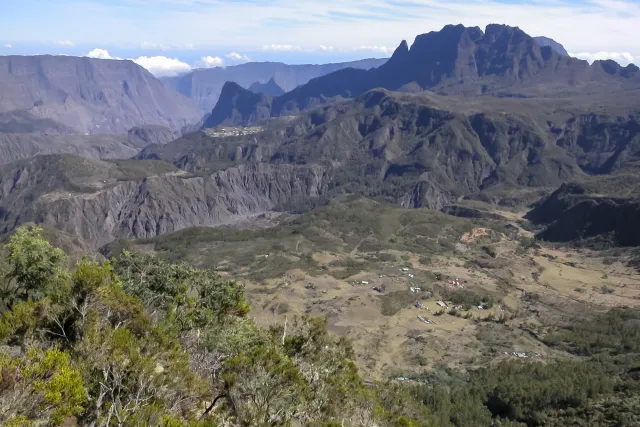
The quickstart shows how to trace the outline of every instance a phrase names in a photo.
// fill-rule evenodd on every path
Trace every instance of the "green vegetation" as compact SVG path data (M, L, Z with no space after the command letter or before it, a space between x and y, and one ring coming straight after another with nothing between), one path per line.
M115 174L117 179L122 181L133 180L141 180L148 176L165 174L179 171L179 169L167 162L159 160L113 160L109 162L117 165L118 172Z
M497 227L484 221L458 218L427 209L408 210L358 197L327 205L293 218L286 215L281 218L279 225L264 230L240 230L228 227L210 228L192 228L146 240L139 240L136 244L152 244L154 249L171 261L185 261L198 265L217 266L255 280L275 278L292 269L299 268L314 274L324 274L311 255L321 252L326 252L346 255L346 259L334 262L331 274L340 279L348 278L380 262L395 262L398 258L390 251L406 251L421 254L425 261L431 255L443 254L454 250L455 244L463 234L475 227ZM111 252L116 253L125 243L113 245Z
M541 338L546 345L575 354L574 359L504 361L464 373L450 370L426 372L425 381L398 384L392 382L363 385L349 341L331 335L323 318L296 317L268 329L259 328L247 315L250 308L239 283L221 279L214 270L200 269L185 263L172 264L154 256L125 251L109 262L97 263L84 258L69 270L66 255L43 239L40 228L20 228L1 251L6 254L0 323L0 426L62 425L76 421L79 425L134 426L369 426L391 427L404 426L631 426L640 424L640 310L616 309L592 319L554 328ZM447 297L461 304L492 304L492 296L457 290ZM380 297L390 312L414 299L408 292L396 292Z
M470 290L465 289L463 290L445 290L443 293L443 298L455 305L461 305L465 311L474 307L481 306L485 309L491 309L496 301L492 295L482 295Z
M295 318L282 327L260 329L246 316L249 310L241 285L220 279L214 271L198 269L186 264L170 264L151 256L126 252L109 262L99 263L83 259L73 269L67 269L65 256L41 237L41 228L20 228L7 244L8 260L7 289L17 290L9 299L5 293L0 318L0 424L7 426L60 425L75 418L80 425L124 426L219 426L364 425L396 426L402 420L415 425L429 425L426 421L412 420L392 407L385 408L375 390L365 388L357 373L348 341L330 336L323 319Z
M398 313L403 309L409 306L416 300L416 296L412 293L407 290L405 291L399 291L393 292L383 295L379 297L382 303L382 314L386 316L391 316Z

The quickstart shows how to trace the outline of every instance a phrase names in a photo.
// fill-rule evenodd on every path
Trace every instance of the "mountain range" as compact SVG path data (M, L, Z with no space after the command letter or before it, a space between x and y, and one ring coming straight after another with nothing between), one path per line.
M264 69L281 65L249 64L225 70L262 70L264 78L248 72L245 82L225 82L211 114L202 119L198 112L183 119L167 118L169 126L136 122L124 107L119 124L128 117L126 126L101 128L116 135L77 135L80 126L65 120L71 114L60 100L87 106L83 111L93 112L119 106L110 102L131 93L124 105L169 99L179 100L165 109L197 110L193 101L167 87L134 64L124 61L58 60L59 71L39 72L57 84L32 83L46 95L34 108L16 109L15 93L40 93L23 82L2 105L13 105L0 118L0 167L0 229L7 233L26 221L40 222L72 234L94 249L120 237L150 237L194 226L217 226L273 210L302 212L344 193L379 198L409 208L423 207L446 210L462 198L485 198L501 204L500 195L532 187L548 193L568 182L581 182L593 175L606 176L623 172L640 160L640 76L636 66L623 67L612 61L586 62L562 54L557 46L534 39L517 28L490 24L485 31L455 25L417 37L411 48L403 41L390 59L374 69L342 68L278 95L292 86ZM201 70L171 81L199 81L208 75L217 76L222 70ZM147 82L123 85L123 68ZM217 125L236 126L256 125L250 130L216 130ZM82 84L75 87L62 78L65 72ZM536 213L540 223L551 228L548 218ZM200 121L203 131L186 132ZM294 66L291 81L302 78ZM218 85L214 77L202 87ZM49 57L36 57L35 61L54 61ZM154 117L166 117L159 109ZM11 65L12 78L19 74Z
M192 101L168 88L146 70L131 61L110 60L47 55L43 56L0 56L0 115L16 115L29 116L31 121L48 121L49 132L88 134L126 133L133 126L150 124L166 126L176 131L199 120L202 116Z
M595 61L593 64L558 53L555 47L544 46L518 28L501 25L489 25L484 32L479 28L449 25L441 30L417 36L411 48L403 40L389 60L378 68L367 70L348 68L317 78L286 93L268 100L256 98L256 106L261 112L251 112L245 117L234 116L234 124L249 124L253 118L264 116L265 105L269 104L269 115L274 117L295 114L335 100L355 97L377 87L395 91L429 90L444 95L461 94L467 96L489 95L507 97L564 96L572 94L617 90L640 83L640 73L635 65L621 66L613 61ZM251 111L250 105L236 106L224 105L224 111ZM245 96L230 96L219 99L221 103L245 100ZM208 121L209 126L225 122L229 117Z
M353 68L366 70L377 67L385 63L387 59L383 59L366 59L349 62L316 65L312 64L292 65L275 62L251 62L239 65L206 69L198 69L184 75L161 78L165 84L195 101L203 113L210 112L217 102L223 86L227 82L235 82L245 89L256 83L267 82L271 79L285 92L293 90L298 86L306 83L315 78L346 68Z

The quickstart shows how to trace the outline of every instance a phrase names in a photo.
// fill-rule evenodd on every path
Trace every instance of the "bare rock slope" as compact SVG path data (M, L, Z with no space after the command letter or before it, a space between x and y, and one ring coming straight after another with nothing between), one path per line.
M146 124L163 125L177 132L184 126L198 122L202 116L194 102L166 86L143 68L129 60L108 60L63 56L47 56L0 56L0 113L25 112L37 119L49 120L76 133L124 133L133 126Z
M198 225L214 226L232 222L246 215L267 211L293 197L313 198L324 192L328 181L321 166L298 167L294 166L245 165L201 177L186 177L164 162L140 162L120 164L109 162L95 162L73 156L50 156L40 156L0 167L0 216L3 232L8 232L21 223L32 222L40 223L79 237L87 244L95 248L110 242L119 237L151 237Z

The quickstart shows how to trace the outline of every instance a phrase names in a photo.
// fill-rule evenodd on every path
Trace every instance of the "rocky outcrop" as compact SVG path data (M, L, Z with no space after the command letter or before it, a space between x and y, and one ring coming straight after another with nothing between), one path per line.
M126 133L132 126L147 124L163 125L177 132L184 126L198 121L202 117L194 102L169 88L143 68L131 61L92 59L84 57L58 56L0 56L0 113L23 111L38 119L48 119L79 134Z
M334 175L331 191L349 191L368 196L385 196L406 207L428 207L439 209L455 201L455 196L466 195L492 188L537 187L553 187L583 175L578 158L585 169L604 159L604 153L596 156L602 145L584 146L579 150L570 144L561 145L558 138L568 139L576 130L567 124L575 114L553 115L554 107L531 100L504 100L488 98L476 105L454 97L442 97L427 93L417 95L396 93L378 89L366 93L358 98L325 106L303 114L285 124L268 125L263 132L242 137L214 138L202 133L191 134L165 146L149 146L139 154L138 159L162 159L192 173L207 173L242 163L264 162L272 164L327 164ZM624 127L617 117L607 117L607 121ZM558 124L548 123L551 116Z

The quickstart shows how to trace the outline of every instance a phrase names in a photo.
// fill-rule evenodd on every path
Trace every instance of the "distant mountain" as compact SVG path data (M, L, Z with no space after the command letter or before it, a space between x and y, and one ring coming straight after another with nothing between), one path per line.
M268 82L264 83L256 82L249 87L249 90L255 93L263 93L270 96L274 97L283 95L286 92L274 81L276 80L272 77Z
M542 36L534 37L534 39L539 45L543 47L547 46L552 48L555 52L562 56L570 56L566 50L563 45L550 38Z
M39 156L0 166L0 231L9 232L20 224L31 220L67 232L94 248L120 237L151 237L194 226L216 226L272 210L304 211L344 193L383 198L402 206L441 209L464 197L504 190L518 193L523 187L556 188L564 182L607 174L640 161L638 90L594 96L522 98L440 96L427 91L411 94L374 89L356 98L325 105L292 118L263 120L264 131L246 136L215 137L205 132L194 132L168 144L147 146L132 161L90 161L72 156ZM253 97L266 108L269 96L252 93L234 83L228 83L222 93L240 106ZM229 116L237 117L239 111L232 111Z
M166 86L143 68L131 61L93 59L84 57L58 56L41 56L0 56L0 115L5 116L5 128L24 129L37 127L39 131L46 127L49 131L99 134L124 133L133 126L149 124L166 126L178 132L182 127L200 121L201 114L193 102Z
M421 88L444 94L462 94L470 96L488 94L501 97L562 96L568 93L577 94L586 91L603 91L618 90L630 80L634 84L640 83L640 73L635 65L623 67L612 61L596 61L591 65L586 61L560 55L548 46L541 46L538 42L518 28L501 25L489 25L484 33L480 28L448 25L440 31L417 36L410 49L404 40L388 61L377 69L367 70L348 68L315 79L283 95L273 99L271 116L291 115L331 101L358 96L376 87L414 92ZM225 110L233 110L228 105Z
M344 68L371 69L384 64L388 59L366 59L350 62L316 65L309 64L299 65L291 65L273 62L254 62L233 66L194 70L187 74L175 77L167 77L162 79L166 85L176 90L185 96L193 99L204 113L210 112L216 104L225 82L230 81L237 83L246 89L256 82L263 82L273 78L277 85L285 91L289 91L316 78Z
M136 158L164 160L197 175L211 173L244 163L256 163L322 166L330 185L321 195L349 192L369 196L387 196L403 206L440 208L458 197L494 188L541 187L556 187L566 180L578 178L586 174L607 174L640 159L640 146L637 104L638 91L607 96L566 98L515 98L440 96L429 92L410 94L374 89L354 99L329 104L301 114L290 120L266 120L264 132L242 137L211 137L202 132L190 134L163 146L148 146Z

